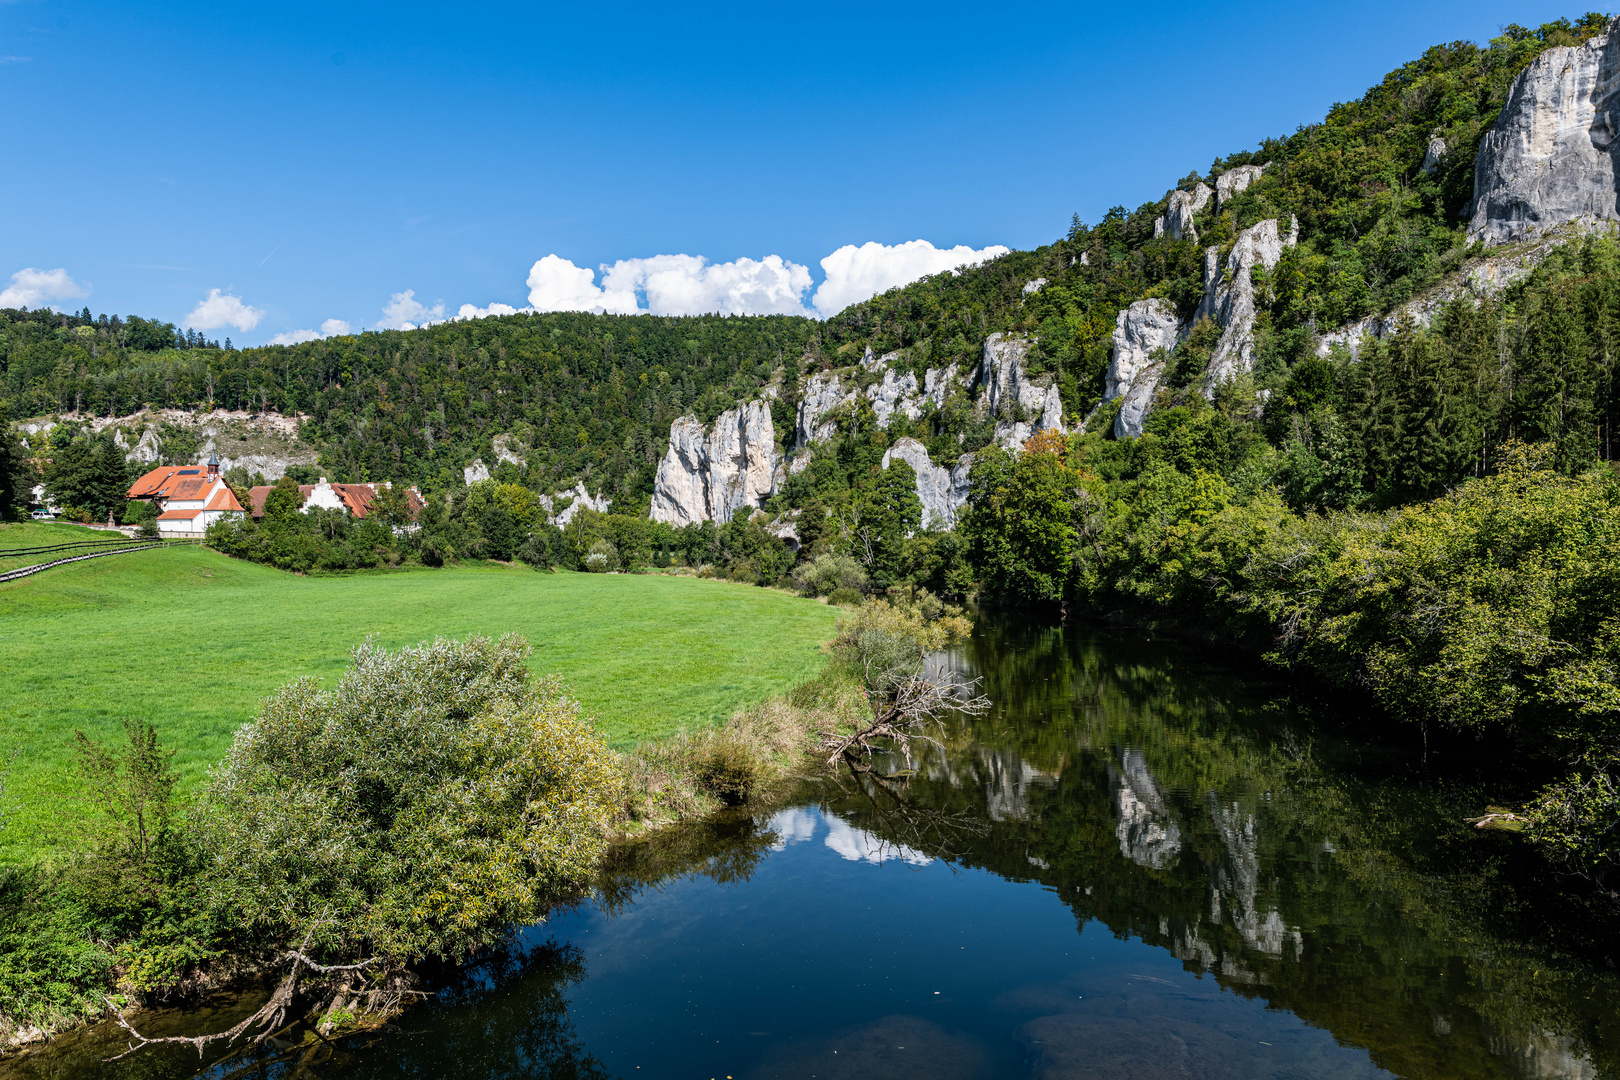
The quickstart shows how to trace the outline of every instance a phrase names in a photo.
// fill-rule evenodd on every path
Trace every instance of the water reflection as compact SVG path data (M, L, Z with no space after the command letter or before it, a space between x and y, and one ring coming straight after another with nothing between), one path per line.
M1616 1075L1620 1057L1612 916L1562 892L1512 837L1473 831L1461 823L1480 801L1465 764L1424 773L1421 758L1330 721L1302 719L1263 683L1162 643L1062 629L984 625L968 648L940 660L981 678L994 709L870 773L848 773L811 786L760 812L729 814L614 848L596 901L534 930L512 952L445 976L440 996L389 1031L327 1043L287 1045L213 1065L214 1076L656 1077L1387 1077L1584 1078ZM94 1062L111 1044L89 1035L49 1057L0 1066L0 1076L189 1076L198 1063L156 1053L108 1068Z

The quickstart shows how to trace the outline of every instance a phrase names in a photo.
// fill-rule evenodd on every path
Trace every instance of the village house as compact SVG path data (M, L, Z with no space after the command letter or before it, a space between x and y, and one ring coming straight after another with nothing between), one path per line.
M342 510L350 517L360 519L366 517L373 509L380 491L392 487L388 482L351 484L331 483L323 476L318 484L298 485L303 501L300 512L307 513L314 509L327 509ZM267 496L275 489L271 484L250 488L249 497L252 516L262 521ZM425 503L415 487L405 489L411 518L415 518ZM416 527L412 525L403 527L409 529Z
M221 475L217 456L211 454L206 465L161 466L143 475L129 489L128 498L154 503L159 511L157 525L160 536L171 539L202 538L209 526L220 520L243 517L245 511Z

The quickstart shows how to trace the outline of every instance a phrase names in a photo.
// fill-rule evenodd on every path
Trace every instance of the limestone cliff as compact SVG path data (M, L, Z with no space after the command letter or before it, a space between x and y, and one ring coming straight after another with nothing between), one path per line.
M1548 48L1516 76L1502 111L1482 140L1475 162L1474 200L1468 240L1491 245L1527 238L1564 224L1620 221L1614 153L1620 126L1620 37L1612 21L1606 32L1578 46Z
M672 423L669 449L658 467L651 507L651 518L678 526L706 520L726 523L738 511L759 508L776 489L781 465L768 398L721 413L709 430L693 417L681 417Z
M1203 377L1205 394L1211 394L1216 386L1238 372L1252 369L1254 341L1254 325L1257 309L1251 273L1257 266L1269 270L1277 264L1284 248L1294 246L1298 237L1298 221L1291 221L1290 233L1283 235L1276 219L1267 219L1239 233L1232 250L1222 266L1218 247L1207 248L1204 275L1204 295L1194 318L1211 317L1224 329Z
M1032 380L1027 374L1026 358L1030 344L1029 340L995 332L987 338L984 345L979 376L979 410L996 419L995 442L1006 449L1017 449L1035 432L1048 430L1063 431L1062 404L1058 389L1049 377Z
M1265 168L1263 165L1244 165L1228 170L1216 179L1215 200L1215 207L1217 214L1230 199L1244 191L1262 176Z
M1136 437L1142 433L1142 424L1162 375L1165 362L1185 332L1170 302L1160 299L1136 301L1118 315L1112 338L1112 356L1106 377L1104 400L1124 399L1113 428L1116 438Z
M960 508L966 504L969 490L969 474L974 454L965 454L950 468L932 462L925 446L913 438L903 437L886 451L882 460L882 468L887 469L895 458L906 461L916 473L916 490L923 509L922 527L949 529L954 528Z
M1194 216L1208 204L1212 196L1212 191L1208 186L1200 182L1191 192L1180 190L1170 192L1166 213L1155 221L1155 236L1168 236L1172 239L1189 239L1196 242L1199 237L1193 223Z

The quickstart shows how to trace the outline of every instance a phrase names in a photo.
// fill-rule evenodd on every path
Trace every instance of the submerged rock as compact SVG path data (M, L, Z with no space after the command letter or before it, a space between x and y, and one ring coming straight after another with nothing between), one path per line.
M1620 39L1613 21L1604 33L1581 45L1549 48L1541 53L1514 80L1504 107L1482 140L1475 161L1474 200L1468 240L1490 245L1523 239L1573 221L1590 224L1620 220L1614 154L1620 131Z

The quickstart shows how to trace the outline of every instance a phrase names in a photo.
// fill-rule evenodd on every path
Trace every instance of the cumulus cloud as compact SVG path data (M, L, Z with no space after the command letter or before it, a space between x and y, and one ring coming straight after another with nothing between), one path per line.
M926 276L976 265L1007 253L1010 249L999 244L976 250L962 244L948 250L936 248L929 242L921 239L890 246L870 241L860 246L846 245L819 261L826 278L814 294L812 305L821 318L830 317L850 305Z
M55 306L59 301L86 297L89 292L89 287L72 279L64 268L45 270L29 267L14 273L9 286L0 292L0 308L37 308L41 306Z
M376 324L377 329L410 330L444 320L444 303L440 301L429 307L416 300L414 290L408 289L402 292L392 294L389 303L382 308L384 319Z
M453 318L457 320L479 319L494 316L512 315L533 309L519 309L505 304L494 302L483 308L470 304L462 304Z
M342 319L331 318L322 322L319 331L304 329L277 334L269 342L273 345L293 345L334 336L349 334L351 330L350 324Z
M582 311L617 314L636 314L639 309L634 292L610 294L595 284L595 272L587 268L577 267L570 261L551 254L534 263L527 279L530 303L536 311Z
M197 305L185 320L187 326L202 330L207 330L233 327L244 332L253 329L263 318L264 312L245 303L240 297L224 293L219 288L210 289L208 296Z
M805 314L802 297L812 283L809 269L772 254L758 261L747 258L712 265L700 257L681 254L617 261L604 275L603 288L609 295L642 294L646 299L646 310L654 315L745 314Z
M595 273L553 253L535 262L527 279L530 305L536 311L583 311L620 314L692 315L709 313L746 315L789 314L826 318L852 304L925 276L979 264L1009 251L1005 246L937 248L924 239L893 245L870 242L860 246L846 245L820 261L825 278L806 303L813 282L810 269L776 255L718 263L684 254L622 260L603 268L600 286ZM503 304L483 309L464 304L458 317L480 317L491 312L514 313Z

